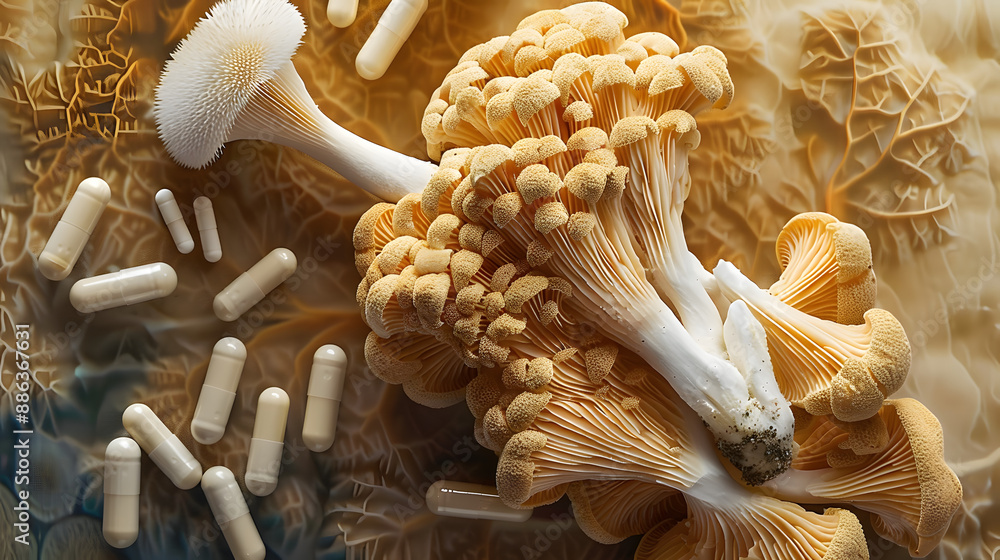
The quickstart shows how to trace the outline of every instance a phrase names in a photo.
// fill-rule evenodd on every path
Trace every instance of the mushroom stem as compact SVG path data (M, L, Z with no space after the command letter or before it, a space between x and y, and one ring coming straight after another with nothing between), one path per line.
M302 80L290 60L275 74L274 78L263 84L236 120L228 140L257 139L276 143L296 149L326 165L369 193L390 202L396 202L407 194L421 192L437 169L437 165L402 154L369 141L348 131L323 114L310 97Z

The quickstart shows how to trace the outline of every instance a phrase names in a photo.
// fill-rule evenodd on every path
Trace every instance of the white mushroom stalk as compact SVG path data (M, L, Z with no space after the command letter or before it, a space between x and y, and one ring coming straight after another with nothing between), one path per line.
M303 18L294 6L282 0L224 0L216 5L180 44L165 67L156 94L154 112L160 136L171 156L182 165L194 168L206 167L219 156L225 143L242 139L254 139L277 143L299 150L326 165L369 193L394 202L408 193L421 191L437 168L434 164L404 155L361 138L338 125L322 113L309 95L291 60L306 30Z

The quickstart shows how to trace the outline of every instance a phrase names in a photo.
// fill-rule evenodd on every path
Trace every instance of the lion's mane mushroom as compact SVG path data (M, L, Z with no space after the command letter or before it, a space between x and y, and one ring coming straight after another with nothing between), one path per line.
M378 197L395 201L410 192L420 192L436 169L434 165L374 144L349 132L324 115L310 97L291 60L305 32L305 22L296 7L283 0L223 0L216 4L179 45L166 65L157 88L154 109L158 132L172 158L185 167L203 168L220 156L224 143L241 139L259 139L292 147L322 162L355 184Z

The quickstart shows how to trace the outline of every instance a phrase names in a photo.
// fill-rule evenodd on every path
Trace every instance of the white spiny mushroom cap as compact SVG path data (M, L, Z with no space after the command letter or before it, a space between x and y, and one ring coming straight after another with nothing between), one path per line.
M223 0L214 6L206 17L199 21L192 32L182 41L165 67L156 94L154 112L160 136L172 157L184 166L195 168L205 167L218 157L238 117L262 85L272 79L283 66L289 64L305 32L305 23L297 8L283 0Z

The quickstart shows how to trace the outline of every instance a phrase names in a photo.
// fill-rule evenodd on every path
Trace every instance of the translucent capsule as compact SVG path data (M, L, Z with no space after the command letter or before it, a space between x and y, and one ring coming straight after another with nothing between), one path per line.
M427 8L429 0L392 0L380 18L376 27L361 49L356 59L356 69L361 77L368 80L375 80L383 75Z
M247 354L245 345L238 339L227 336L216 343L212 354L191 425L191 433L195 440L206 445L218 442L224 434L228 421Z
M124 411L122 420L124 427L157 466L179 488L185 490L192 488L198 484L202 475L202 467L180 440L171 432L148 406L137 403L130 406Z
M168 296L173 292L177 284L177 277L173 268L163 262L139 266L80 280L75 283L69 293L70 301L74 308L83 313L94 312L124 305L130 305Z
M290 250L277 247L247 271L243 273L216 296L213 306L216 315L223 321L234 321L264 298L266 294L275 288L294 273L297 263L295 256Z
M336 426L346 373L347 359L345 352L337 345L324 345L315 352L309 381L302 433L304 444L313 452L323 452L330 448L334 442L336 431Z
M470 483L439 480L432 484L426 494L427 507L432 513L444 516L502 521L524 522L531 517L533 509L513 509L504 504L499 497L495 487Z
M90 177L81 182L38 258L38 267L46 278L56 281L64 279L69 275L80 256L99 219L111 199L111 190L107 183L100 178Z
M232 472L227 467L215 466L208 469L202 478L202 488L215 518L235 558L239 560L261 560L265 558L266 551L249 511L247 504Z
M195 216L203 250L204 255L207 261L212 262L216 262L220 260L222 256L222 249L219 237L216 219L211 201L209 198L202 196L195 199L193 204L195 212Z
M276 488L283 449L283 443L290 400L284 390L276 387L270 387L262 392L258 400L258 405L248 457L245 483L250 492L258 496L268 496Z
M173 194L169 189L162 189L155 194L155 200L166 225L177 248L182 254L190 253L194 247L194 242L185 222L181 212Z
M358 0L329 0L327 10L327 15L328 19L335 27L342 28L348 27L355 21L358 7Z
M141 454L139 445L132 439L125 437L120 437L111 441L106 448L104 472L104 492L103 535L108 544L117 548L125 548L134 543L138 535L139 528L138 524L140 485L140 462Z

